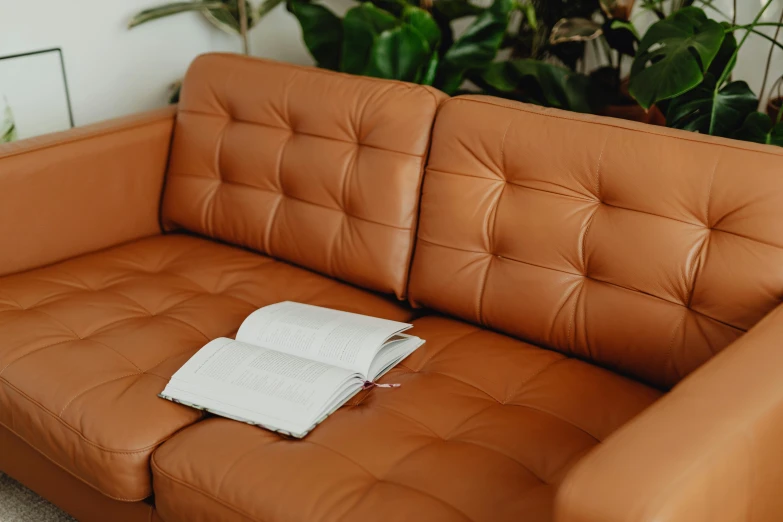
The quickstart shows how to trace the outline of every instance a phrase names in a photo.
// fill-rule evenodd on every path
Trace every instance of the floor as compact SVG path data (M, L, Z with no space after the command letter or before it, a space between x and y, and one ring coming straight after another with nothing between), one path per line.
M48 502L4 474L0 473L0 522L76 522L72 518Z

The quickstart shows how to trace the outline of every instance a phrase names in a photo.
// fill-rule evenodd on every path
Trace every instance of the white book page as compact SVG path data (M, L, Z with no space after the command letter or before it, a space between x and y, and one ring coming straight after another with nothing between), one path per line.
M409 324L287 301L267 306L252 313L242 324L237 335L237 340L265 348L279 351L343 368L367 377L376 354L390 337L410 328Z
M254 412L265 419L249 419L261 423L268 423L275 419L285 421L287 426L309 426L325 412L335 395L343 391L348 384L360 382L362 378L354 372L315 361L225 338L218 338L205 346L174 374L162 395L182 400L190 400L186 397L177 395L177 390L208 399L210 404L196 404L207 408L220 406L226 412L229 406L237 411Z

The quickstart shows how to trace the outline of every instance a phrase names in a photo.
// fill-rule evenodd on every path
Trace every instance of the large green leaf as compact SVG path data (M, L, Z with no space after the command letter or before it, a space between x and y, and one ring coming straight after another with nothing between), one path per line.
M671 101L667 113L667 124L672 127L711 135L729 137L741 126L749 114L755 111L758 105L758 99L745 81L736 81L728 84L717 92L715 88L716 79L709 73L704 83L697 88Z
M415 82L419 81L429 63L430 53L429 45L415 28L407 23L392 29L384 31L376 40L371 53L371 62L368 71L368 75L384 78Z
M771 118L766 114L758 112L754 112L748 115L741 128L733 134L734 138L746 141L779 146L783 147L783 121L775 124Z
M731 25L727 22L722 22L721 24L726 32L725 36L722 42L719 50L708 69L708 73L713 75L715 78L719 78L728 67L730 73L736 63L736 59L735 52L737 48L737 40L733 32L729 31Z
M682 94L700 85L704 79L704 75L719 51L725 36L724 27L719 23L708 18L701 9L693 7L685 7L667 18L652 25L640 42L636 57L632 66L629 91L642 107L649 109L653 104Z
M144 10L135 15L128 24L128 28L132 28L147 22L159 19L165 17L185 12L198 11L205 12L209 9L227 9L226 5L220 1L200 1L190 2L186 1L184 2L175 2Z
M287 8L298 20L302 29L303 39L308 50L320 67L335 70L339 70L341 59L341 50L343 38L343 30L342 21L331 11L322 5L311 3L305 0L288 0Z
M354 74L364 74L370 64L371 52L376 40L383 31L391 29L399 25L399 20L388 12L378 8L371 3L367 2L349 10L343 19L342 61L340 67L342 71Z
M433 18L431 14L425 10L414 6L405 7L402 18L404 22L411 25L418 31L428 44L431 51L436 51L440 42L441 34L440 28Z
M603 26L603 34L610 48L619 52L620 54L628 56L635 56L636 52L636 47L639 42L638 34L632 22L617 20L609 20Z
M444 55L442 59L436 86L450 94L456 91L462 83L466 71L470 69L483 69L494 59L505 35L509 20L509 16L514 4L514 0L494 0L493 4L473 21L464 32L453 44Z
M588 79L583 75L574 72L569 69L550 63L532 59L519 59L492 63L482 74L482 79L492 88L513 98L541 105L581 112L590 112L590 108L587 98L588 89L587 85Z

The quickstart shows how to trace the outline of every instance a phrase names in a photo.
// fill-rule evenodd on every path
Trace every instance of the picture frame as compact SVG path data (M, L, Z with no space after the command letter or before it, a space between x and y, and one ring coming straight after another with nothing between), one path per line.
M74 127L74 122L62 48L49 48L29 52L0 56L0 142L27 138L47 133L65 130Z

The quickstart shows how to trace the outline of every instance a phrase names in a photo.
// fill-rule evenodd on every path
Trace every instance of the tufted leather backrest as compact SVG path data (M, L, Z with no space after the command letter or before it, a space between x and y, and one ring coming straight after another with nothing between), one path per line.
M436 122L430 159L424 181L417 246L410 282L411 300L547 347L593 361L664 388L671 387L771 311L783 298L783 150L599 117L585 116L483 97L457 97L443 104Z
M208 54L195 59L187 75L180 102L163 205L163 218L167 228L182 228L226 242L247 247L370 289L404 296L414 238L421 179L435 112L444 95L428 87L347 75L233 55Z

